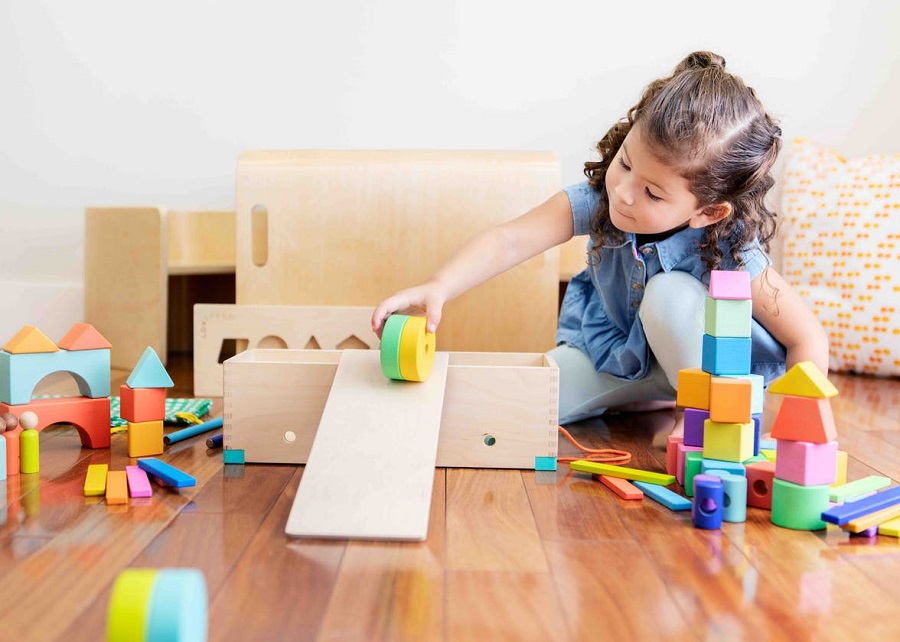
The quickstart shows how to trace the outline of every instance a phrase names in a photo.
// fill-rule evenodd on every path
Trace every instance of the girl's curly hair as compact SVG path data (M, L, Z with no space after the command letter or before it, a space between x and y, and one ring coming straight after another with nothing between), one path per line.
M689 182L701 208L728 201L733 213L717 223L707 226L699 248L708 271L718 269L723 257L722 243L729 240L731 258L741 267L741 252L756 238L766 251L775 232L775 213L766 207L763 199L774 183L771 171L781 147L781 129L767 113L753 90L738 77L725 71L725 59L711 52L699 51L688 55L668 77L656 80L646 87L640 101L595 145L601 160L585 163L584 172L591 186L600 193L600 205L591 222L591 231L595 238L594 260L600 261L600 249L606 236L622 241L622 234L611 224L605 182L607 169L633 126L639 123L653 153L660 161L677 169Z

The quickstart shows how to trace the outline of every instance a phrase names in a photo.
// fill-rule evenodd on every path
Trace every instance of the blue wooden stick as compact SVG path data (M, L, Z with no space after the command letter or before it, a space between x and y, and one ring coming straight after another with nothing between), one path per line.
M223 418L219 417L200 424L195 425L169 434L164 437L164 444L170 445L191 437L211 431L223 426Z

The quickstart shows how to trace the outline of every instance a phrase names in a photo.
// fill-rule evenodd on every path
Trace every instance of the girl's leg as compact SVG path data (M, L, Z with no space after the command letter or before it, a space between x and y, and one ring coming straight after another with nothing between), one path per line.
M559 387L559 423L566 424L601 414L609 408L637 407L642 402L674 399L674 392L667 382L665 374L658 364L653 363L647 377L637 380L626 380L603 373L597 373L587 355L579 349L563 344L548 353L555 361L559 367L560 380Z
M707 290L701 281L684 272L672 271L654 276L647 283L639 315L651 351L663 370L670 386L677 389L678 370L700 366L702 362L702 345L704 330L704 313Z

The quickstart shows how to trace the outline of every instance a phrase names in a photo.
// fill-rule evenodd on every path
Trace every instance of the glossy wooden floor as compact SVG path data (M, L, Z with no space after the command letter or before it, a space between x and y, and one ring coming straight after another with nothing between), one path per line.
M201 438L167 450L164 459L198 477L198 486L178 492L156 489L152 499L136 500L126 507L107 507L102 500L81 496L87 464L108 463L115 470L128 464L125 435L114 436L111 452L81 449L74 429L58 427L41 434L41 473L1 481L0 574L0 640L102 640L110 587L118 572L127 567L190 566L204 571L210 592L210 639L217 640L814 640L883 639L900 634L900 543L894 538L852 539L838 529L817 533L787 531L771 525L768 512L750 508L747 522L712 532L693 529L687 513L672 513L649 500L626 503L580 473L436 469L429 537L423 544L304 541L286 539L282 529L304 469L293 466L222 467L221 451L207 451ZM900 481L900 381L831 376L842 394L833 401L842 447L850 453L850 479L880 472ZM573 434L585 444L632 450L635 466L663 470L664 452L652 444L662 442L674 419L671 411L617 416L572 426ZM189 364L176 362L169 369L180 386L172 394L187 397L191 391ZM568 442L561 442L561 453L575 454ZM115 384L128 373L114 373Z

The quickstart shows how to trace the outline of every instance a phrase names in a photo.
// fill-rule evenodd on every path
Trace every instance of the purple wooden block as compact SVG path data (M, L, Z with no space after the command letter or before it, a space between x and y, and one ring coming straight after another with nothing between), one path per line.
M724 271L714 270L710 274L709 296L715 299L721 299L742 300L751 299L751 281L749 273L744 271Z
M684 408L684 438L683 442L685 446L703 447L704 421L709 419L709 412L706 410L691 408Z
M877 536L878 531L878 527L877 525L858 533L851 533L851 536L871 538Z

